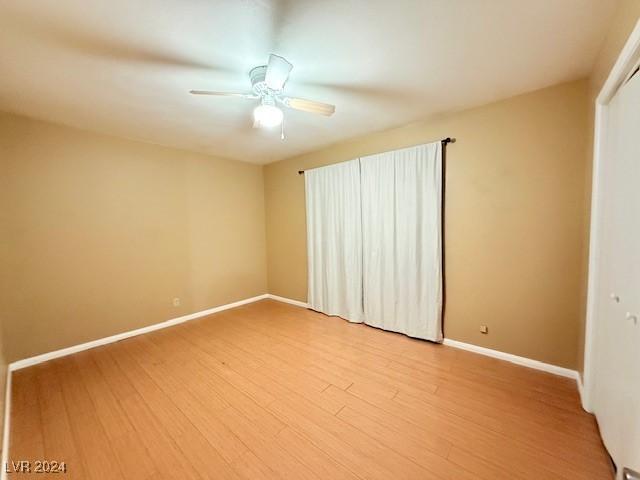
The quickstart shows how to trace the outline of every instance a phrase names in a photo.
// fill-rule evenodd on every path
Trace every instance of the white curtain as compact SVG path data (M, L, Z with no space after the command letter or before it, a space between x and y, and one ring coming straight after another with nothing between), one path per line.
M384 153L305 172L309 282L308 287L308 300L311 308L318 311L418 338L436 341L442 341L442 290L441 231L442 147L440 142Z
M353 322L362 322L363 315L362 270L362 245L360 167L358 159L305 172L308 266L308 301L311 308L329 315L336 315Z
M413 337L435 341L442 341L441 312L442 308L441 221L441 160L441 142L369 156L361 159L361 171L363 243L363 299L365 323L387 330L403 333Z

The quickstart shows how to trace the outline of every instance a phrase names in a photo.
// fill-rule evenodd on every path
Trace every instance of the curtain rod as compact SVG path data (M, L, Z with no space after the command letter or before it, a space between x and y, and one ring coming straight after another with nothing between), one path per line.
M443 147L447 145L449 143L455 143L456 139L454 138L448 137L446 138L445 138L440 141ZM305 173L305 170L299 170L297 174L301 175ZM405 148L411 148L409 147L402 147Z

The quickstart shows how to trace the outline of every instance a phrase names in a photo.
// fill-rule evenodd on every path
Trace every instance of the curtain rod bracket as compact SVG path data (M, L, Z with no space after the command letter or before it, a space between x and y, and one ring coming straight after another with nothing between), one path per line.
M441 143L444 147L445 146L449 143L455 143L456 141L456 139L451 137L447 137L443 139L442 138ZM299 175L303 175L305 172L305 170L299 170L298 173Z

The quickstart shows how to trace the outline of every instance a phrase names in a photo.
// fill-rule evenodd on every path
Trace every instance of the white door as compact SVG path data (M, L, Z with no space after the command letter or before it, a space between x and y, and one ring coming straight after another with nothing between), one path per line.
M605 147L605 155L602 161L601 189L601 229L599 233L600 252L598 269L599 273L595 325L593 406L604 442L618 468L618 478L622 478L624 466L640 472L640 73L636 75L618 90L607 109Z

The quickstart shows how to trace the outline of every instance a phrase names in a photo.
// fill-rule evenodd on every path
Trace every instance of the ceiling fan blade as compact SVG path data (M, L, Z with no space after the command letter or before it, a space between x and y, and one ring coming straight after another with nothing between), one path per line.
M307 112L330 116L335 112L335 106L330 104L309 100L299 98L283 97L282 102L284 105L290 108Z
M255 95L239 93L229 92L206 91L204 90L190 90L189 94L190 93L196 95L224 96L236 97L241 98L253 99L257 98Z
M278 91L283 88L293 67L294 66L281 56L270 54L265 76L265 82L270 89Z

